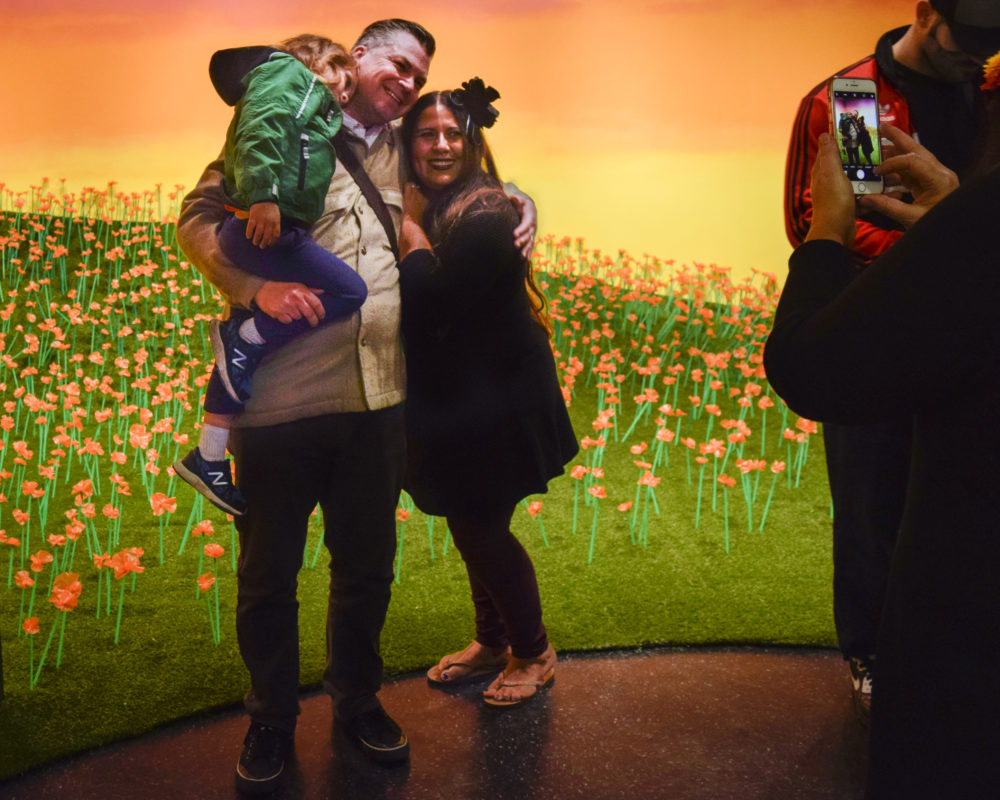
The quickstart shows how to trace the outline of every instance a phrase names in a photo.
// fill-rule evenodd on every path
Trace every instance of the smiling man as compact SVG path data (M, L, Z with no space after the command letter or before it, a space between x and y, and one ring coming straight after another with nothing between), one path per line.
M369 289L366 303L352 316L316 328L265 357L254 377L254 391L232 431L238 484L248 500L248 513L236 522L240 536L237 618L239 648L252 678L245 704L252 719L236 771L237 784L245 791L271 791L281 778L291 750L298 711L299 659L297 584L310 515L318 502L324 511L325 543L332 554L324 686L333 699L336 727L368 756L384 763L408 758L409 741L376 698L383 677L378 641L389 601L396 539L395 516L404 463L403 401L405 396L404 362L399 333L399 295L393 227L399 227L402 198L398 135L391 123L414 104L425 81L436 42L423 26L392 18L368 26L351 51L358 63L358 89L345 108L344 132L337 138L338 160L322 216L310 232L317 242L357 269ZM217 247L216 227L226 215L221 161L215 161L185 200L177 232L184 253L238 308L255 304L276 319L316 319L324 313L316 295L301 284L264 281L227 262ZM374 186L366 193L343 163L353 159ZM226 79L238 89L245 68Z

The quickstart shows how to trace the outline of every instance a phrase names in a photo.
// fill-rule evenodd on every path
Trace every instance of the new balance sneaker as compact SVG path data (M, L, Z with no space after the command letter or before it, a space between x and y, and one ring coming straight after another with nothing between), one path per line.
M861 722L867 726L870 717L874 663L874 658L851 657L848 661L852 685L852 694L855 708Z
M265 352L265 346L248 342L240 336L239 329L244 320L237 316L224 321L212 320L210 324L210 334L217 370L228 393L236 402L245 403L250 396L253 375Z
M349 704L353 708L346 708L343 702L337 708L334 718L335 723L352 743L356 746L370 759L378 762L389 763L405 761L409 756L409 741L398 725L385 711L376 697L370 696Z
M203 458L199 448L196 447L181 460L174 463L173 467L177 475L208 499L217 507L226 512L235 516L243 516L247 510L247 501L238 488L234 485L229 460L208 461Z
M283 776L285 764L292 747L293 737L284 731L256 722L252 722L245 738L244 745L236 769L236 783L238 788L246 793L260 794L270 792L276 789Z

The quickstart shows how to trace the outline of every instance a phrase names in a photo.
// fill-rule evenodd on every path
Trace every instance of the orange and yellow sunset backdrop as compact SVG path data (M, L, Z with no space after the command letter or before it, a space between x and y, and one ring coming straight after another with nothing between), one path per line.
M116 181L125 190L194 185L201 169L220 149L231 112L214 93L207 76L208 57L217 48L276 41L302 31L322 33L350 45L365 24L380 17L403 16L422 22L439 41L428 86L446 89L477 73L500 90L500 119L490 136L502 173L536 198L542 231L584 238L588 246L677 260L714 262L744 275L751 267L783 275L788 252L781 211L784 158L793 117L801 96L831 72L871 52L880 33L911 21L916 0L717 0L487 0L466 5L444 0L408 3L361 0L79 0L2 0L0 30L0 183L22 190L46 177L75 189Z

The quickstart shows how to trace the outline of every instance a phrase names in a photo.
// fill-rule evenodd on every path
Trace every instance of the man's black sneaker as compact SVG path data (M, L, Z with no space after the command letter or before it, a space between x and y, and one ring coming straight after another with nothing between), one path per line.
M405 761L409 756L409 741L400 728L384 710L376 697L367 698L361 703L352 704L356 709L360 704L361 710L351 710L349 716L344 717L339 713L335 714L335 724L339 726L345 735L370 759L378 762L389 763Z
M175 473L222 510L235 516L243 516L247 510L247 501L233 482L229 459L209 461L203 458L199 448L196 447L181 460L173 463Z
M852 694L855 708L861 722L867 726L870 718L874 663L874 658L851 657L848 661L852 685Z
M243 404L250 397L253 375L265 352L265 346L248 342L240 336L239 329L245 319L233 317L221 323L217 320L211 321L209 330L217 369L224 386L231 398Z
M286 732L257 722L252 722L245 738L243 749L236 768L236 784L239 789L249 793L260 794L272 791L277 788L283 776L285 765L293 744L293 737Z

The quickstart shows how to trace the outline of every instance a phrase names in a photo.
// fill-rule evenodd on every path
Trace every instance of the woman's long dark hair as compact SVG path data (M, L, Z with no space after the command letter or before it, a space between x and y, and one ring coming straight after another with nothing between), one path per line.
M413 155L414 132L421 114L430 106L440 104L451 112L463 134L465 156L462 171L454 182L443 189L428 194L428 204L422 224L429 240L435 247L442 241L455 223L463 214L489 212L500 214L516 225L517 216L502 187L491 152L478 125L470 120L468 111L454 99L451 92L434 91L423 95L404 117L401 132L407 163L411 176L415 178ZM546 299L534 282L532 264L525 258L525 280L532 316L551 334L551 327L545 313Z

